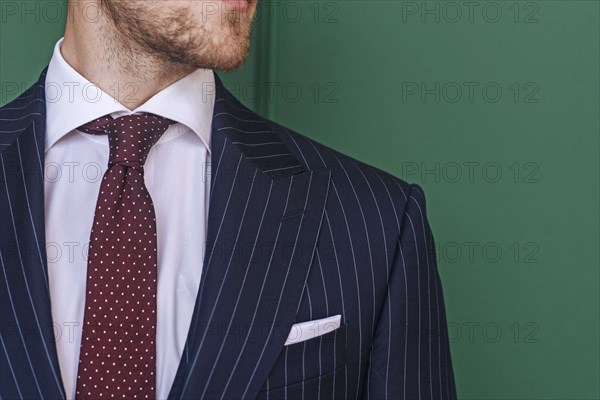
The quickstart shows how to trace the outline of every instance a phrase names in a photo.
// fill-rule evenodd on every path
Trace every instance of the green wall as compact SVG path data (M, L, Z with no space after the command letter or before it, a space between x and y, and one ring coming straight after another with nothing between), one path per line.
M257 23L250 58L242 70L222 75L228 87L253 109L308 136L423 187L427 195L429 219L437 242L438 263L443 282L458 392L461 399L599 399L599 184L599 23L599 1L377 1L341 1L263 1ZM1 105L33 82L50 57L53 44L62 34L64 16L54 17L41 1L13 2L21 9L17 15L6 9L7 0L0 0L0 63ZM39 10L22 16L23 4Z

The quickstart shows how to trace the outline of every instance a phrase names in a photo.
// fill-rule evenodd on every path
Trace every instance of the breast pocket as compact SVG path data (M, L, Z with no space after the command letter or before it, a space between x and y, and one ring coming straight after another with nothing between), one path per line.
M290 399L299 398L317 398L317 394L312 397L309 393L328 391L332 383L332 379L337 371L343 370L346 360L346 349L348 320L338 328L331 332L310 339L305 341L284 346L268 378L259 394L258 399L272 399L285 398Z

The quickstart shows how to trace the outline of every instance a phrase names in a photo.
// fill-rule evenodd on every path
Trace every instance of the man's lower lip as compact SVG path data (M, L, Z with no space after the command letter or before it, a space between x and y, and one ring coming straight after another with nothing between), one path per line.
M226 11L229 10L234 11L232 10L239 11L245 11L248 7L248 1L246 0L222 0L226 5Z

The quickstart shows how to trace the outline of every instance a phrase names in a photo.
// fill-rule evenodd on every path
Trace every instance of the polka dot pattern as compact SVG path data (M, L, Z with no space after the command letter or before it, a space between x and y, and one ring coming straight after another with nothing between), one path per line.
M155 360L157 269L156 221L153 203L145 185L143 166L151 148L174 121L152 114L145 113L130 115L114 119L109 116L99 118L78 128L83 133L108 135L110 151L108 168L102 180L96 206L89 247L83 334L81 344L76 393L77 399L125 398L154 399L156 382L155 373Z

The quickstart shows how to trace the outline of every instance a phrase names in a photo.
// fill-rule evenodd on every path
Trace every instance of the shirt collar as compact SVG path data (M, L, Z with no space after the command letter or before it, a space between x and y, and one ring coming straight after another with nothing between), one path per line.
M56 44L48 67L45 85L47 118L45 147L46 151L64 136L81 125L107 114L117 117L134 113L145 112L156 114L171 119L188 127L200 138L210 154L210 145L212 118L215 98L215 79L212 69L198 69L163 89L133 111L126 108L113 97L96 86L71 67L62 56L60 46L65 38L61 38ZM134 93L130 87L118 88L126 93ZM118 90L116 86L110 90Z

